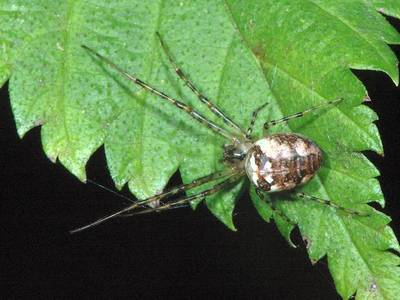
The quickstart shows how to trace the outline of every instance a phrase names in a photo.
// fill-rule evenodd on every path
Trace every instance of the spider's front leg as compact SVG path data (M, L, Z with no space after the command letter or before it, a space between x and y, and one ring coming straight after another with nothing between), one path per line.
M264 104L255 109L252 114L252 118L249 125L247 130L246 133L246 137L247 139L251 139L251 136L255 122L260 111L265 108L268 104L269 103L264 103Z
M271 127L281 123L285 123L291 120L302 117L307 114L312 112L316 110L322 109L330 105L334 105L338 103L344 99L342 98L337 98L339 99L332 100L322 104L311 107L303 111L295 113L291 115L283 117L279 119L269 121L265 123L264 124L263 129L264 127L264 134L266 134L267 130Z

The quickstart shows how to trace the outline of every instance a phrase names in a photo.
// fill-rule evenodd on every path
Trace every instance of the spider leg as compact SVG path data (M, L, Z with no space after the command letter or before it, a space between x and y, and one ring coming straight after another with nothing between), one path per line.
M266 107L268 103L264 103L264 104L254 110L252 114L252 118L248 128L246 132L246 137L247 139L251 139L251 134L253 130L254 125L257 118L259 112Z
M357 211L352 210L341 206L329 200L319 198L314 196L308 195L302 192L298 192L300 193L294 193L294 195L298 197L303 199L307 199L313 201L326 205L345 212L345 213L356 216L368 216L368 214L361 213Z
M163 99L168 101L174 105L179 109L185 112L189 115L194 119L212 130L216 133L222 136L231 141L236 141L237 139L235 136L215 123L209 120L191 107L178 100L177 100L158 90L150 86L150 85L128 73L120 67L107 58L87 46L82 45L82 47L110 66L127 79L136 84L155 95Z
M297 224L291 220L278 208L275 205L271 200L265 197L264 196L263 190L259 189L261 188L256 188L256 192L259 198L265 202L270 208L273 212L273 213L277 215L283 219L288 223L294 226L298 225Z
M208 182L214 181L227 176L231 176L237 173L237 171L228 170L230 171L224 171L216 172L206 176L202 177L191 182L187 184L183 184L179 186L170 189L161 194L150 197L141 201L137 201L131 205L112 214L108 215L93 222L89 224L70 231L70 233L75 233L103 223L103 222L123 214L147 204L178 193L188 190L192 189Z
M189 78L175 62L173 58L161 36L159 32L156 32L163 50L165 53L170 63L173 67L176 73L179 77L192 91L196 95L200 101L206 105L214 114L220 118L229 126L242 136L245 137L245 135L240 127L232 120L219 109L204 95L200 92Z
M293 119L302 117L303 116L307 114L316 110L324 108L330 105L334 105L343 100L343 98L337 98L339 99L332 100L322 104L314 106L301 112L296 113L282 118L280 119L268 121L269 122L264 123L264 130L268 130L271 127L276 125L280 123L287 122Z
M196 194L179 198L176 200L155 208L144 209L130 214L128 215L147 214L145 213L159 212L170 209L183 204L190 203L195 200L200 199L218 192L235 182L244 175L244 171L240 171L230 175L230 177L208 189Z
M158 205L160 206L148 208L138 211L132 212L128 212L117 216L123 218L127 217L131 217L137 215L143 214L152 213L165 210L171 210L176 209L189 207L190 205L190 201L186 201L175 204L174 201L171 202ZM177 200L181 200L185 197L182 197ZM167 204L168 206L169 207L165 208L164 208ZM205 199L201 199L200 202L203 200Z
M111 189L97 182L90 179L88 179L85 181L94 185L111 193L115 195L132 203L136 202L132 199L126 196Z

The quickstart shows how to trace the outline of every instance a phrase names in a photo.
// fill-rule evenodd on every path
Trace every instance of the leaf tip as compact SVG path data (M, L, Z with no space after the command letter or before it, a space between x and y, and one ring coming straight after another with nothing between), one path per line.
M57 156L53 156L49 155L47 156L50 161L55 164L57 160Z
M378 8L377 9L377 10L379 13L386 14L385 9L382 7Z
M302 239L304 243L307 250L307 251L311 248L312 244L312 240L307 236L306 235L302 235Z
M221 220L231 231L236 232L237 232L237 229L234 224L232 218L229 219L225 218L220 218L220 222Z
M37 121L32 121L28 123L22 124L18 122L18 119L16 119L16 121L17 133L20 139L23 139L27 132L34 128L34 127L44 124Z
M237 228L233 225L232 227L228 227L231 231L236 232L237 232Z
M366 93L364 98L363 101L364 102L372 102L372 100L368 94L369 93Z

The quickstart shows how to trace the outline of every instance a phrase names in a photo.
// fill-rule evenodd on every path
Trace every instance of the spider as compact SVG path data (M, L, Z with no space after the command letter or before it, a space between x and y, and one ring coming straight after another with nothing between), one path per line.
M246 176L255 187L258 196L266 202L272 210L276 212L289 222L294 223L278 210L272 202L265 197L265 193L277 193L287 191L293 193L295 197L311 200L343 210L350 214L359 214L359 213L340 206L328 200L323 199L300 192L295 192L295 188L308 182L320 168L322 161L322 151L312 140L295 133L285 133L267 134L267 130L271 127L303 116L313 111L335 105L344 99L343 98L335 99L279 119L266 122L263 126L265 131L264 136L259 139L253 138L252 133L259 112L266 107L268 102L254 110L249 126L245 131L226 115L205 96L201 93L175 62L160 34L156 32L157 36L164 53L178 76L185 84L210 111L223 121L226 126L222 127L207 118L193 108L153 87L135 76L130 74L104 56L87 46L82 45L89 53L113 69L122 76L163 100L168 101L212 132L221 136L229 142L223 146L223 161L226 166L225 170L219 171L197 179L189 183L176 186L161 193L143 200L134 202L125 208L97 220L89 224L70 231L72 234L99 224L116 216L137 214L161 211L178 207L196 200L200 200L224 189ZM156 203L167 198L202 186L212 182L216 182L213 186L195 194L184 196L152 208L145 205Z

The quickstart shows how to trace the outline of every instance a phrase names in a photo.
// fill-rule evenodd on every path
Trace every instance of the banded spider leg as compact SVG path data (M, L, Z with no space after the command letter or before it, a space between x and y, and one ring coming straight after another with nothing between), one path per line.
M186 86L190 88L192 92L196 95L199 100L208 107L210 111L223 120L225 124L226 124L235 130L237 134L241 136L246 138L246 136L243 132L241 128L232 120L217 107L205 96L199 91L193 83L186 75L180 67L176 64L169 51L160 34L157 31L156 34L160 42L162 48L174 70L179 77L185 84Z
M210 188L196 194L179 198L171 202L166 203L161 206L153 208L149 208L141 210L128 214L129 216L139 214L154 212L159 212L173 208L182 204L190 203L196 200L205 198L205 197L216 193L224 189L230 185L236 182L245 175L243 170L229 175L228 178L221 182L216 184Z
M120 216L138 208L143 208L143 206L149 203L163 199L177 194L182 193L203 185L207 183L222 179L222 178L227 177L218 185L220 186L224 183L230 183L233 177L236 181L238 173L242 175L239 171L235 170L226 170L224 171L216 172L206 176L197 179L187 184L183 184L172 188L162 193L148 198L143 200L134 202L133 204L127 207L116 212L99 219L89 224L70 231L70 233L75 233L89 228L100 224L106 221L115 217ZM204 194L201 193L179 199L179 203L174 203L177 205L181 203L189 203L194 200L197 199L202 195L203 197L212 193L220 190L220 187L213 191L213 187ZM159 206L161 207L148 209L150 211L162 209L163 206ZM215 188L218 184L214 186Z
M276 125L280 123L284 123L294 119L302 117L311 112L325 108L328 106L338 104L341 100L342 102L343 98L339 98L337 99L328 101L328 102L317 105L309 108L303 111L292 114L288 116L286 116L280 119L268 121L269 122L264 123L264 129L265 131L269 129L271 127Z
M162 99L167 101L171 103L179 109L183 111L200 123L204 125L213 131L217 134L231 141L236 141L237 137L213 122L208 119L200 113L191 107L176 99L152 87L148 84L140 79L128 73L120 67L104 56L100 54L86 45L82 45L82 47L107 64L114 69L121 75L130 81L134 83Z
M317 197L309 195L303 192L291 192L289 195L295 198L313 201L320 204L325 205L344 212L346 214L353 216L366 217L370 215L366 213L361 213L357 211L343 207L330 200L324 199ZM279 209L271 199L265 196L264 191L256 187L256 192L258 196L262 201L268 205L272 212L276 214L283 219L288 223L292 225L296 225L296 223L292 220L280 209Z

